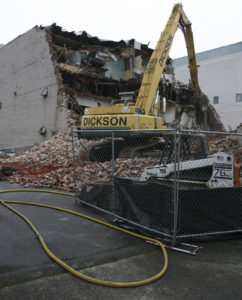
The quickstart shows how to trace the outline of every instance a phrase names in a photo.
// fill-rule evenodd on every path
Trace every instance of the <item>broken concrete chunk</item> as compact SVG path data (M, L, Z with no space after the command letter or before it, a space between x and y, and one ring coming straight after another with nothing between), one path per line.
M17 169L6 166L0 166L0 180L3 180L4 177L9 176L10 176L18 174L18 173Z

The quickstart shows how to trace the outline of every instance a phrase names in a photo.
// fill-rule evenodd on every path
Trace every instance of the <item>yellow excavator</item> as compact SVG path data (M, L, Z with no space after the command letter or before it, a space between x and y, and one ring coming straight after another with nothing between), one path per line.
M170 146L170 152L173 153L172 147L173 141L172 135L166 135L162 138L147 134L147 130L162 129L172 128L171 124L177 126L178 123L182 125L181 111L177 109L178 105L170 105L169 109L165 109L166 105L166 99L159 94L159 84L161 80L163 72L166 66L170 49L176 32L179 27L183 32L187 46L188 58L193 96L185 101L185 106L190 106L190 110L185 118L189 119L190 114L192 121L185 121L196 126L201 122L203 113L202 104L200 100L197 69L198 67L196 61L191 23L183 11L181 4L175 4L168 21L152 54L145 70L140 88L137 97L135 92L121 93L121 99L113 100L111 106L102 106L86 108L82 117L81 124L81 137L85 137L98 139L101 137L109 137L113 134L118 138L115 142L115 150L114 157L130 158L137 157L159 156L165 147ZM111 159L112 147L112 141L107 139L104 141L95 143L86 150L84 156L85 158L88 151L90 161L105 161ZM188 154L184 155L184 159L193 159L191 153L194 152L194 158L197 158L197 151L191 150L191 136L183 137L184 140L181 151ZM199 158L205 158L208 154L207 142L201 137L195 137L197 148L199 152ZM166 122L172 114L173 122ZM162 98L162 113L160 108ZM193 127L183 128L188 129L195 129Z
M165 114L160 113L160 101L158 93L158 86L167 61L169 52L176 32L179 26L184 35L187 47L192 91L193 89L193 105L202 112L201 104L199 98L199 90L197 70L197 64L195 54L192 30L191 29L191 23L185 14L180 3L174 5L172 12L148 63L144 73L142 81L137 98L134 93L121 93L121 100L114 100L111 106L102 106L86 108L82 117L81 124L81 130L83 135L94 136L107 136L110 130L120 132L123 136L122 131L128 132L133 130L154 129L162 129L167 128L163 117Z

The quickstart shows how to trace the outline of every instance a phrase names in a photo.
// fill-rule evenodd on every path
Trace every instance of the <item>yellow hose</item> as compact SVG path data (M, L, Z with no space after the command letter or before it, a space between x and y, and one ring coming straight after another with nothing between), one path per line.
M113 287L135 287L144 285L152 282L162 277L166 271L168 266L168 259L166 250L162 243L158 240L135 233L116 226L77 212L62 208L44 204L40 204L31 202L16 201L4 200L0 200L1 204L2 204L23 219L31 228L39 239L40 242L44 250L49 257L69 272L77 277L87 281L95 284ZM44 241L41 235L28 218L12 207L5 203L23 204L26 205L30 205L48 208L57 210L76 215L89 220L106 226L110 228L115 229L130 235L144 240L148 240L154 242L158 244L162 250L164 257L164 264L162 269L160 272L149 278L144 280L131 282L116 282L100 280L83 274L77 271L65 263L51 252ZM41 192L57 194L69 196L75 196L71 193L66 193L53 191L34 189L17 189L15 190L6 190L0 191L0 194L12 192Z

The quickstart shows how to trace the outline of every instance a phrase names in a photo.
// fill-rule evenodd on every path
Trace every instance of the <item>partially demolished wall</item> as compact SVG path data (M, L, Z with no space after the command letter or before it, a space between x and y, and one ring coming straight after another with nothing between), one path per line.
M110 105L111 99L119 99L119 92L138 91L141 83L143 73L151 55L153 50L146 45L139 43L133 39L126 42L122 40L118 42L101 40L96 37L91 37L84 31L79 34L64 31L55 24L46 28L47 36L56 70L59 86L59 104L66 107L78 124L86 106ZM193 93L190 85L186 85L180 82L175 80L172 64L172 60L169 58L159 85L160 93L160 97L165 97L170 104L178 104L181 115L193 108L196 114L197 107L193 106ZM208 117L199 116L203 121L201 127L204 129L223 131L224 128L216 112L210 104L206 96L202 94L202 100L207 111L203 114ZM173 126L172 121L167 126Z
M119 92L131 91L135 91L139 89L142 74L152 52L152 50L146 45L142 45L134 40L114 42L115 41L104 41L100 40L96 37L91 37L84 31L78 35L72 32L63 31L60 27L54 24L46 29L47 37L55 66L59 85L59 104L72 112L72 117L79 119L73 112L82 115L85 106L110 105L112 99L118 98Z

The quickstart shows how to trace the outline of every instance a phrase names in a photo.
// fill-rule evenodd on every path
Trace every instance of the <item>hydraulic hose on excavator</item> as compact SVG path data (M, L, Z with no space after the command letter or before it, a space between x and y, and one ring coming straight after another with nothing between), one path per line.
M49 205L36 203L32 202L16 201L4 200L0 200L0 203L23 219L31 228L34 232L44 250L49 257L69 272L79 278L95 284L112 287L135 287L144 285L152 282L162 277L166 271L168 266L168 259L166 250L163 244L158 240L142 235L138 234L116 226L99 220L83 214L77 212L62 208ZM163 267L160 272L156 274L151 277L144 280L131 282L120 282L106 281L94 278L83 274L77 271L53 254L50 250L39 232L27 217L6 203L29 205L48 208L57 210L75 215L89 220L105 226L144 240L147 241L151 241L159 245L162 250L164 258L164 262ZM58 192L54 191L43 190L33 189L16 189L14 190L6 190L0 191L0 195L1 194L12 192L40 192L56 194L74 197L75 195L71 193Z

